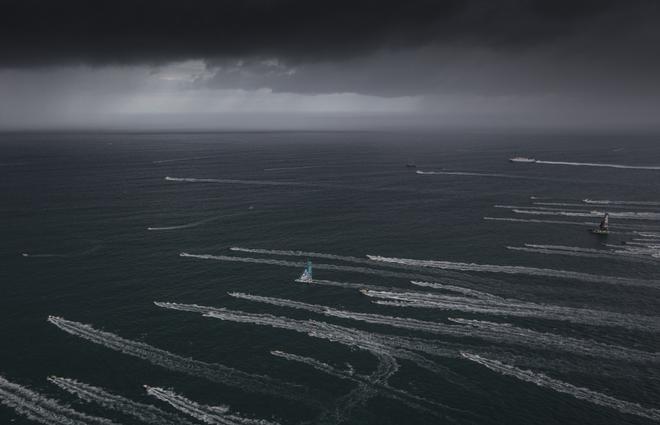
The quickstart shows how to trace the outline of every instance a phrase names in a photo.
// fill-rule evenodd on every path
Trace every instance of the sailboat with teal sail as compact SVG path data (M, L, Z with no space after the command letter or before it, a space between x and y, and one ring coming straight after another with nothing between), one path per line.
M312 262L309 260L307 260L307 264L303 272L300 277L295 281L305 283L310 283L313 281L312 268Z

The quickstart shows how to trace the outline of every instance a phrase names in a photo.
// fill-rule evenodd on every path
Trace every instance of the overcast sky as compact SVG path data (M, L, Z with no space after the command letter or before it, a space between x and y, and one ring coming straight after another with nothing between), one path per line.
M660 123L660 2L653 0L499 0L367 1L239 0L215 1L127 0L105 1L79 0L0 0L0 129L93 128L147 128L154 129L267 128L498 127L505 128L658 129Z

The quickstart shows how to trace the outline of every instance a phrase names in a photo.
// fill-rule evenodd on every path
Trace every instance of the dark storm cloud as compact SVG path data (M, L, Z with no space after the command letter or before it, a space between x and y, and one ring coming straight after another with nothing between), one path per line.
M500 49L530 47L585 33L617 33L636 26L639 20L657 13L656 1L650 0L617 1L613 0L409 0L396 2L371 0L248 0L220 1L123 0L111 1L67 0L54 1L32 0L2 0L0 4L0 66L26 66L50 64L82 63L98 65L113 64L151 64L190 59L220 60L224 58L274 57L292 64L335 60L361 56L378 50L417 47L432 44L469 45ZM603 16L619 16L613 26L602 28Z

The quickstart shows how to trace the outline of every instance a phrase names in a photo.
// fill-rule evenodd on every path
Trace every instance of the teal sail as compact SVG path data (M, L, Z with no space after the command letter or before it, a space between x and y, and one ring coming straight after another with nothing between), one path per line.
M305 268L299 279L296 281L303 282L308 282L306 283L312 282L313 279L312 274L312 263L309 259Z

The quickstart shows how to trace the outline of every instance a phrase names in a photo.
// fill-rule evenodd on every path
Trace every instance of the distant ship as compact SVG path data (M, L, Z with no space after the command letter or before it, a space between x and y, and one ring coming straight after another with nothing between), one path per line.
M509 159L510 162L519 163L532 163L536 162L536 159L532 158L524 157L517 156L519 157L514 157Z
M417 166L414 161L411 160L407 162L406 165L407 168L417 168Z
M296 280L297 282L306 283L312 283L313 279L312 274L312 263L309 259L305 268L303 272L300 277Z
M595 234L604 235L608 235L609 233L609 214L607 213L606 212L598 228L592 229L591 232Z

